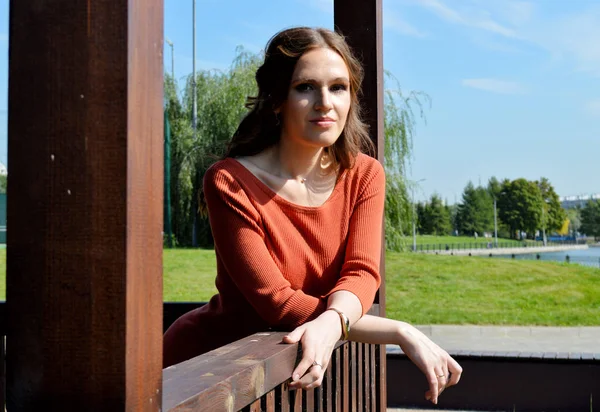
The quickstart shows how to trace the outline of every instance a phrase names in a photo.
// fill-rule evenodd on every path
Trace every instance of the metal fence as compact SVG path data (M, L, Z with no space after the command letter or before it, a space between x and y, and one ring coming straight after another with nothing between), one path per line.
M422 244L416 245L416 252L440 252L444 251L475 250L498 249L515 248L525 248L551 246L576 245L581 245L585 244L585 240L573 240L547 241L545 245L543 241L502 241L497 243L492 239L487 242L469 242Z

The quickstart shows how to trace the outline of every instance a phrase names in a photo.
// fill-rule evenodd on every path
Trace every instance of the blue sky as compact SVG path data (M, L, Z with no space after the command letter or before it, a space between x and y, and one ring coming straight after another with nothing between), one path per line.
M384 66L397 77L404 91L416 90L429 94L433 104L425 110L426 122L418 121L414 143L414 156L408 178L414 180L425 179L417 192L420 199L436 192L451 203L459 199L467 181L486 183L489 177L537 179L542 176L549 178L561 196L600 192L598 168L600 149L600 2L596 0L543 0L533 1L493 0L384 0ZM297 25L333 27L333 0L197 0L197 69L227 69L233 58L236 45L242 45L250 51L259 52L271 36L280 29ZM192 71L192 0L165 0L165 37L174 42L176 77L182 78ZM0 161L6 163L6 144L8 0L0 0ZM165 44L165 70L171 71L171 49Z

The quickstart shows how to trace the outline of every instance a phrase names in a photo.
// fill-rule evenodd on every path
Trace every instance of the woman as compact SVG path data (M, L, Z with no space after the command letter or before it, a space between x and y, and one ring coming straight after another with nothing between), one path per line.
M270 329L291 331L283 340L287 343L302 343L303 357L293 373L290 388L311 389L320 385L335 344L341 338L369 343L398 344L427 377L429 385L426 397L434 403L443 389L458 382L462 369L450 356L413 327L405 323L367 315L380 283L379 267L386 177L380 163L365 154L372 150L366 125L361 121L358 95L362 78L362 68L341 36L326 29L294 28L277 33L268 43L264 62L257 72L258 96L249 100L250 110L233 137L224 158L209 169L204 178L204 194L214 237L217 262L216 286L219 291L206 306L184 315L169 328L164 337L164 366L172 365L259 331Z

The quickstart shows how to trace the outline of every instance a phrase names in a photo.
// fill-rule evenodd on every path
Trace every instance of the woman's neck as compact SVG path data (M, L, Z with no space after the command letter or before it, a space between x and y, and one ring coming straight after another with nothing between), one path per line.
M273 171L278 175L284 178L300 180L313 178L323 172L323 157L325 154L325 149L296 145L282 139L279 143L272 148L271 158L273 162Z

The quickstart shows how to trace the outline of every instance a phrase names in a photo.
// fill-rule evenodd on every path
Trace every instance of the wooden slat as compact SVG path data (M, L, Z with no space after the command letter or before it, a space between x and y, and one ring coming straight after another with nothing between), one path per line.
M365 394L364 399L365 411L370 412L371 410L371 369L370 354L372 345L368 344L365 344L363 354L365 375L364 373L364 388L365 388L364 392Z
M302 412L302 408L304 392L302 389L296 389L294 392L294 398L293 411L296 412Z
M325 408L324 407L324 392L329 389L327 389L326 379L326 375L325 374L321 387L315 389L315 410L319 412L324 412Z
M350 411L350 364L349 349L350 345L347 343L342 346L343 354L342 375L342 387L343 407L343 411Z
M359 411L363 411L363 394L365 385L364 380L363 350L363 343L357 343L357 351L356 355L357 361L357 372L358 376L357 389L357 406Z
M279 389L281 394L280 399L279 407L276 411L286 412L290 412L290 395L288 385L289 384L285 383L281 385L280 384Z
M379 392L376 385L377 379L377 372L376 355L377 345L370 345L370 354L371 376L370 380L371 382L371 411L376 412L377 410L377 400L379 396Z
M334 409L336 412L340 412L343 406L342 399L342 389L343 379L342 364L343 350L341 346L334 351L335 359L335 369L333 375L335 390L333 400L334 405Z
M275 389L266 394L266 403L265 408L266 412L274 412L276 411L275 396Z
M358 382L357 353L357 342L350 342L350 365L351 387L350 393L351 405L351 410L356 412L357 408L357 386Z
M252 412L261 412L261 403L260 399L258 399L252 403L249 408L249 411Z
M10 410L80 410L91 411L160 410L161 396L162 338L162 314L163 78L163 0L79 0L50 2L10 0L9 124L8 141L11 172L8 197L7 284L9 323L7 386Z
M314 389L310 390L305 391L306 406L306 410L310 412L314 412L315 410L315 394Z
M333 351L329 366L326 371L325 380L326 378L326 387L324 403L324 410L327 412L333 412L333 400L332 400L336 390L333 379L333 372L335 369L335 354L337 350Z

